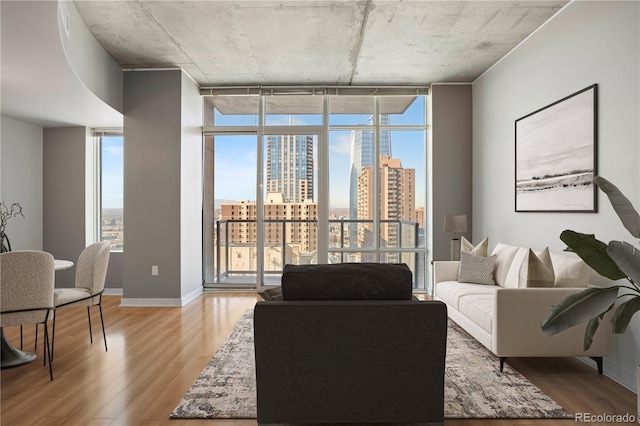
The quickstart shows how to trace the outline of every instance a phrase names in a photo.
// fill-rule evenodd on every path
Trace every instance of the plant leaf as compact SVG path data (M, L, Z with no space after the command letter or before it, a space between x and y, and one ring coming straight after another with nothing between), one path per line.
M607 252L618 266L622 272L626 274L633 282L640 283L640 251L630 244L626 242L611 241L607 247Z
M584 340L583 345L583 350L586 351L590 348L593 341L593 338L597 330L600 323L600 319L598 315L589 321L585 330Z
M613 328L613 333L620 334L624 333L630 321L634 314L640 310L640 296L635 296L630 299L619 305L614 314L612 318Z
M640 238L640 216L631 203L616 186L601 176L595 176L594 181L597 185L608 197L612 206L616 212L624 226L635 238Z
M628 277L620 269L607 252L607 245L601 241L597 240L593 234L584 234L569 230L566 230L561 233L560 238L565 244L581 258L593 269L601 275L614 281Z
M604 288L594 287L588 288L579 293L576 293L566 297L557 305L551 307L548 316L541 322L541 330L548 336L554 335L571 327L592 319L605 312L611 307L616 300L619 286L613 286Z

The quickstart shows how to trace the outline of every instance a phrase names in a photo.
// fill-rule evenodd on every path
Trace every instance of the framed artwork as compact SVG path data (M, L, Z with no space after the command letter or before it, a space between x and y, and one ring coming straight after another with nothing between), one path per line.
M597 189L592 180L597 172L596 154L597 150L597 85L594 84L516 120L515 125L515 212L597 212Z

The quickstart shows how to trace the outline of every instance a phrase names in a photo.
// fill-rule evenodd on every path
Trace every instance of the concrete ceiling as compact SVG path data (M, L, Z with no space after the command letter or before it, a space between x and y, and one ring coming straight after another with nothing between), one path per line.
M185 70L202 86L253 85L424 85L434 82L471 82L512 49L565 5L568 1L400 1L392 0L216 1L76 1L75 4L86 25L106 51L125 69L179 67Z
M327 85L331 86L426 85L436 82L472 82L562 8L568 1L545 0L537 1L317 0L290 1L250 0L175 1L167 0L88 1L76 0L75 6L86 26L106 52L124 69L155 68L183 68L203 87L247 85ZM1 115L46 127L77 125L92 127L117 127L122 125L122 115L96 97L69 65L61 46L57 15L58 3L53 1L1 1Z

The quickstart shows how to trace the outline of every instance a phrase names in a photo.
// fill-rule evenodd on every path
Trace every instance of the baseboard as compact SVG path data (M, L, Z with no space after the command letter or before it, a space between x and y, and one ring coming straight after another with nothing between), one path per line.
M105 288L103 294L106 296L122 296L123 294L123 289L121 288Z
M121 307L181 307L194 300L203 293L203 288L200 287L188 294L179 298L129 298L123 297L120 304Z

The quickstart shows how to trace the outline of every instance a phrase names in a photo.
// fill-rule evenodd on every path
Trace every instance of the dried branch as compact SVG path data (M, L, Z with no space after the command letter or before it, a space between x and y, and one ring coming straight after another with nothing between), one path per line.
M0 233L4 235L8 220L13 217L20 216L25 217L22 212L22 206L18 203L13 203L8 207L2 200L0 203L0 220L1 218L0 227Z

